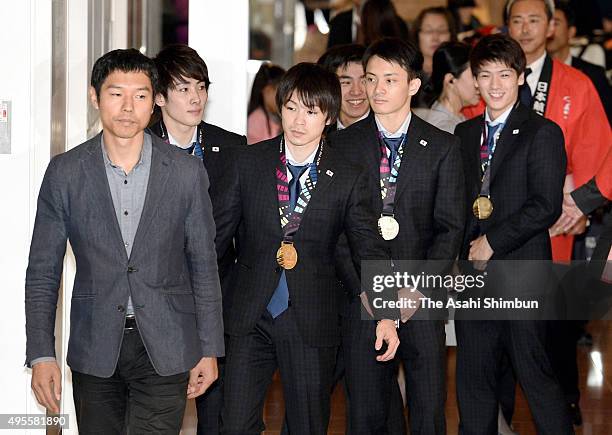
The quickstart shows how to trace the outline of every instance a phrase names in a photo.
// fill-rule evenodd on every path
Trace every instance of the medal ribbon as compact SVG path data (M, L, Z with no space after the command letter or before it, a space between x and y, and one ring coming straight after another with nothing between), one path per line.
M485 161L481 163L481 175L483 171L484 173L482 176L482 181L481 190L479 196L483 196L490 197L490 180L491 164L498 140L504 127L503 123L495 133L493 138L493 142L490 150L488 150L488 157ZM487 129L487 123L485 120L484 124L482 136L483 136L483 145L487 145L488 140Z
M396 185L402 158L407 135L405 136L400 145L396 156L392 166L390 165L389 158L387 155L387 147L383 140L382 133L379 132L379 139L381 154L380 166L379 168L381 195L383 203L383 215L393 215L395 197L396 189Z
M279 212L284 241L291 241L293 236L299 229L303 215L311 198L312 194L317 182L318 176L317 168L319 165L325 141L321 140L315 161L317 163L310 163L309 168L308 175L302 187L294 209L292 211L290 204L289 184L287 174L287 167L286 156L284 150L284 138L281 138L280 147L280 155L279 164L276 169L277 183L277 191L279 208Z

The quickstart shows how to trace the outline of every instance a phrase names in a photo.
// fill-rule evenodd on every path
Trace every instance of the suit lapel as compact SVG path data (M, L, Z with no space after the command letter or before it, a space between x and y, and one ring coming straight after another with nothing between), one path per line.
M491 164L491 183L492 183L497 173L505 158L514 151L514 144L520 133L522 125L528 116L530 109L526 108L519 104L510 114L498 140Z
M422 137L423 129L421 123L423 122L416 115L412 114L412 118L407 131L407 137L398 176L395 198L396 203L410 183L411 179L410 175L421 164L426 152L427 140Z
M133 245L132 256L134 255L136 250L143 244L143 239L161 200L164 193L169 176L171 162L166 149L163 148L169 146L163 144L161 140L152 136L152 143L151 166L145 199L141 216L135 236Z
M110 237L122 257L127 261L127 255L123 241L120 228L117 219L104 164L104 159L101 147L101 140L102 132L93 138L88 146L88 157L81 161L82 166L86 179L91 180L90 188L94 198L90 205L98 209L103 222L105 222L108 226Z

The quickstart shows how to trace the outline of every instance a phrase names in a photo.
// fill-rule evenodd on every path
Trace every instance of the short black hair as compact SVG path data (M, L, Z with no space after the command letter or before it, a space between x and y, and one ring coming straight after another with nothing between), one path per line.
M419 77L419 74L422 69L423 61L422 55L415 45L410 42L397 38L382 38L373 43L367 48L363 58L363 66L365 71L369 60L373 57L377 56L386 61L398 64L408 73L409 80Z
M153 94L157 94L159 90L159 78L155 64L150 58L146 56L136 49L131 48L129 49L117 49L109 52L97 59L92 70L90 85L96 90L96 95L99 99L102 85L108 76L115 71L128 72L141 72L147 75L151 82Z
M304 105L310 108L317 106L326 114L326 121L335 122L339 114L341 102L341 90L339 81L335 73L330 72L321 66L313 63L302 62L297 64L288 70L279 82L276 95L276 101L279 111L282 112L282 106L288 102L292 96L293 92L297 92L298 97Z
M541 0L544 4L547 17L549 21L553 18L555 6L553 0ZM505 9L505 14L506 20L507 22L510 18L512 6L517 2L522 0L508 0Z
M346 68L351 63L357 63L361 64L366 48L360 44L346 44L333 47L328 50L318 59L317 63L325 68L329 71L335 74L339 68Z
M181 77L197 80L199 82L204 82L207 91L211 83L209 78L207 65L204 61L194 49L184 44L170 44L162 49L154 59L156 65L158 70L160 83L160 93L166 98L169 89L173 89L177 83L181 81Z
M519 43L506 34L493 34L483 37L472 50L470 57L470 62L472 73L475 77L479 74L481 67L488 62L500 62L515 70L518 76L525 71L526 65L526 57Z
M555 3L555 10L561 11L564 15L568 25L568 27L576 27L576 14L574 9L569 2L565 1L561 1L557 0Z

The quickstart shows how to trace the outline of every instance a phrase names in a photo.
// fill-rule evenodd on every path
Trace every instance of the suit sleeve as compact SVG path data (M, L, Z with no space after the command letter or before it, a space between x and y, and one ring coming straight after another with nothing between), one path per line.
M361 290L366 292L372 308L375 319L398 319L400 315L399 309L379 305L385 301L397 301L397 287L374 290L373 281L376 276L391 274L390 256L385 249L383 240L378 233L377 224L377 216L374 210L372 199L374 192L379 193L372 178L367 171L362 170L353 187L349 198L345 216L345 231L352 258L352 263L358 268L357 273L361 278ZM371 262L366 265L362 262Z
M241 208L240 175L240 158L243 152L235 152L228 165L228 172L226 177L224 177L224 184L223 189L218 189L217 195L222 195L215 201L214 218L216 225L217 232L216 233L215 244L218 257L222 258L233 245L234 238L240 221L242 212Z
M605 204L606 200L612 200L612 147L606 158L600 167L595 177L588 182L576 189L571 194L577 205L584 214L589 214L597 208Z
M529 196L521 208L502 222L495 225L486 233L487 239L495 254L506 254L520 247L537 234L547 230L556 220L560 216L563 195L562 191L565 177L566 159L564 148L563 134L557 124L547 123L537 132L531 145L527 171Z
M454 260L460 248L465 225L465 183L463 165L459 138L453 136L451 146L441 162L438 172L438 181L433 216L434 239L426 257L431 260Z
M215 248L215 224L213 218L212 204L208 193L209 181L204 165L197 164L196 178L199 189L193 189L193 197L185 221L185 249L191 275L191 280L196 309L196 321L201 347L202 357L219 357L224 355L224 340L221 293Z
M26 352L26 363L29 367L33 360L43 357L55 357L55 322L58 293L63 267L63 263L68 235L68 217L65 206L65 198L66 192L61 191L60 182L62 175L58 168L58 159L54 158L50 163L45 174L39 194L34 229L30 249L29 260L26 273L25 294L26 328L27 341Z

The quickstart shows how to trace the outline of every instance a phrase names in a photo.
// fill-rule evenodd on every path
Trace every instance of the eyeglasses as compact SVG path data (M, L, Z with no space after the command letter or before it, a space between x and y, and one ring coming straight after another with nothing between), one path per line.
M421 29L419 33L429 36L435 35L444 36L450 34L449 29Z

